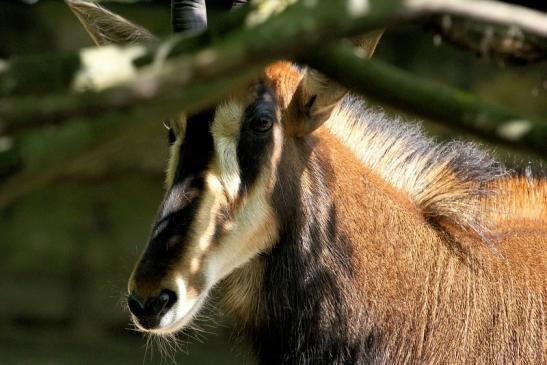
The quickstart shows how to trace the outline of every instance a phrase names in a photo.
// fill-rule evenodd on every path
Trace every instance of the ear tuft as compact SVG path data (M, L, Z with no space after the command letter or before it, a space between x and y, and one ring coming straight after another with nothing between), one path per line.
M355 37L351 40L354 46L363 51L367 58L371 58L375 50L384 31L384 29L380 29L378 30L369 32L363 35Z
M293 135L298 136L303 136L312 132L319 127L329 119L333 111L346 94L348 90L319 72L315 70L307 68L289 106L291 118L290 129ZM384 30L379 30L365 34L362 36L351 39L353 45L363 52L365 57L371 57Z
M98 45L121 44L131 44L139 41L150 40L154 38L152 34L146 29L135 24L120 16L115 14L100 6L91 2L80 0L65 0L66 3L80 21L97 46Z

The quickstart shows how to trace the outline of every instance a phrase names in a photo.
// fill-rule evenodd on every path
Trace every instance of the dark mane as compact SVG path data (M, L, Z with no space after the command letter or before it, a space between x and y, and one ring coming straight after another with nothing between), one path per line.
M399 191L404 192L421 210L426 218L431 221L448 223L479 235L484 238L488 232L488 223L482 219L483 213L480 208L480 198L491 192L490 186L492 182L508 174L506 168L487 153L477 148L474 144L458 141L439 143L426 136L418 124L405 123L399 118L395 119L378 110L365 106L364 100L349 94L327 123L328 128L343 143L350 148L361 161Z

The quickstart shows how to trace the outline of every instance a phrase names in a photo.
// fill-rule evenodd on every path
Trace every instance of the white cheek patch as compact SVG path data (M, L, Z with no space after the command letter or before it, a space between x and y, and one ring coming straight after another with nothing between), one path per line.
M229 197L232 201L236 199L241 183L240 172L237 155L237 149L239 138L239 134L244 110L242 105L236 102L227 102L219 106L216 111L215 118L212 125L211 130L213 136L218 165L218 174Z

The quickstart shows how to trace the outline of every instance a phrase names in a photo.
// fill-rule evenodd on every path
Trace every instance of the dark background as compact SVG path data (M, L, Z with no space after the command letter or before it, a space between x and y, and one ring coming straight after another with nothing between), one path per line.
M145 358L145 337L131 330L123 302L127 278L147 239L149 228L163 192L163 177L167 156L167 143L165 131L158 122L158 128L146 134L128 138L128 142L70 169L57 181L21 199L7 209L0 211L0 364L81 364L88 363L113 364L158 363L162 360L156 345L151 345ZM388 30L375 56L428 79L437 80L474 93L486 101L507 106L526 116L547 120L547 65L517 66L481 59L443 44L434 45L433 36L414 25ZM74 50L92 45L79 23L60 0L42 0L31 6L15 1L0 1L0 59L25 54ZM181 336L183 351L177 351L178 363L223 364L249 362L245 347L229 341L231 325L218 310L210 309L201 326L209 333L191 332ZM109 8L149 28L157 35L169 34L169 1L152 1L136 5L106 4ZM518 166L535 158L528 155L495 147L495 153L510 165ZM442 139L455 137L455 133L427 121L423 124L430 134ZM540 2L519 1L546 10ZM414 116L405 116L410 123L415 121ZM388 113L398 113L387 107Z

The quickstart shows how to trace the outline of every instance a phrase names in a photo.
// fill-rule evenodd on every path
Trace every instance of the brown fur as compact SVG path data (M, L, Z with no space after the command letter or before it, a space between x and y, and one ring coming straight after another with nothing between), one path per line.
M544 177L538 178L519 176L502 179L495 181L490 188L496 193L482 200L484 211L489 212L488 220L494 225L498 225L500 230L510 230L518 227L534 229L545 229L547 226L547 181Z
M338 231L351 244L352 262L356 275L349 281L339 274L339 287L351 289L342 298L353 324L348 333L371 333L381 339L379 347L368 360L373 363L421 363L545 364L545 286L547 231L546 218L547 192L545 180L509 176L500 165L472 147L461 144L449 148L432 144L414 130L402 141L390 140L390 128L362 131L367 126L345 120L346 124L360 129L347 132L361 134L363 142L377 142L378 146L367 144L346 146L340 139L340 132L333 134L332 124L317 131L311 156L305 158L299 186L284 189L304 192L310 189L306 176L322 174L313 161L330 161L331 174L323 174L333 188L331 198L336 205ZM266 263L260 257L235 272L224 282L228 307L234 311L243 326L262 326L268 322L268 314L261 297L267 289L262 282ZM279 90L295 90L287 84L297 79L285 64L279 64L279 72L269 71L270 76L288 74L288 78L274 81ZM288 154L280 163L293 165L301 157ZM457 154L480 157L475 163L457 158ZM301 197L300 205L328 204ZM411 182L424 183L424 191L407 186ZM485 244L486 234L495 238L495 247ZM337 273L336 263L325 260L326 267ZM404 152L408 155L398 164L389 164ZM330 123L338 122L340 115L351 116L338 110ZM353 151L369 148L358 158ZM392 143L393 148L387 155L385 143ZM395 185L397 174L403 181ZM379 163L371 167L370 160Z
M512 359L517 363L543 363L545 359L544 338L545 245L547 241L546 225L540 231L527 237L521 236L507 237L500 243L498 256L480 242L475 243L471 252L455 254L447 236L437 231L417 212L405 207L406 203L399 194L378 180L374 173L365 169L356 162L349 164L350 154L330 139L331 152L347 162L336 166L338 181L335 197L344 216L342 229L352 235L358 278L363 302L370 320L390 333L388 362L399 363L507 363ZM359 207L366 200L368 210ZM377 227L390 227L386 231ZM514 229L506 226L498 229ZM521 265L529 259L528 265Z
M275 98L277 118L270 141L254 185L239 190L238 162L241 153L233 147L244 119L215 122L223 142L224 163L201 161L195 173L207 168L207 184L184 185L183 181L172 182L179 164L176 150L173 155L168 180L170 186L158 221L153 230L153 239L136 269L142 282L132 277L129 287L144 300L165 288L178 291L177 305L194 305L162 328L148 327L161 333L176 331L192 318L212 286L227 275L222 284L226 307L235 314L244 333L248 334L261 363L324 364L343 363L350 364L546 364L546 317L547 182L543 179L514 177L488 155L465 143L437 144L423 137L420 131L364 107L361 100L350 96L337 103L346 91L315 71L303 72L287 62L277 62L266 69L256 93L234 98L225 118L229 119L265 94L264 104ZM98 44L118 43L150 38L149 33L96 5L77 0L67 1ZM184 198L189 190L215 203L189 207ZM199 152L213 154L213 136L200 132L200 144L212 146ZM226 169L235 188L226 193L221 168ZM223 229L206 229L222 217ZM188 208L191 213L175 218L170 215ZM365 43L372 54L377 37ZM249 167L260 156L245 156ZM177 150L186 131L178 131ZM258 140L247 139L248 145L256 146ZM175 284L183 282L187 288L182 290Z
M341 231L352 245L352 261L356 274L351 282L340 282L340 286L354 289L344 300L353 317L354 332L372 333L381 338L381 348L374 353L371 363L456 364L470 363L491 364L543 364L545 360L545 282L547 230L534 214L529 221L536 229L525 234L505 235L493 250L478 237L458 228L438 230L413 203L411 198L388 184L374 171L364 166L347 147L340 143L325 127L318 131L314 154L326 155L333 165L332 185L334 189L332 199L336 204ZM240 324L262 323L268 314L256 299L265 288L261 284L264 267L260 257L231 275L225 282L229 308L235 311ZM519 178L508 178L492 184L496 189L511 186L515 194L511 198L494 195L484 200L501 210L507 208L518 215L514 219L521 220L520 208L502 201L524 200L522 205L530 208L539 202L534 196L545 197L544 182L533 182L544 189L536 190ZM513 231L513 221L498 222L498 231ZM453 241L459 241L472 250L460 251ZM316 174L311 164L307 173ZM335 263L326 264L336 272Z

